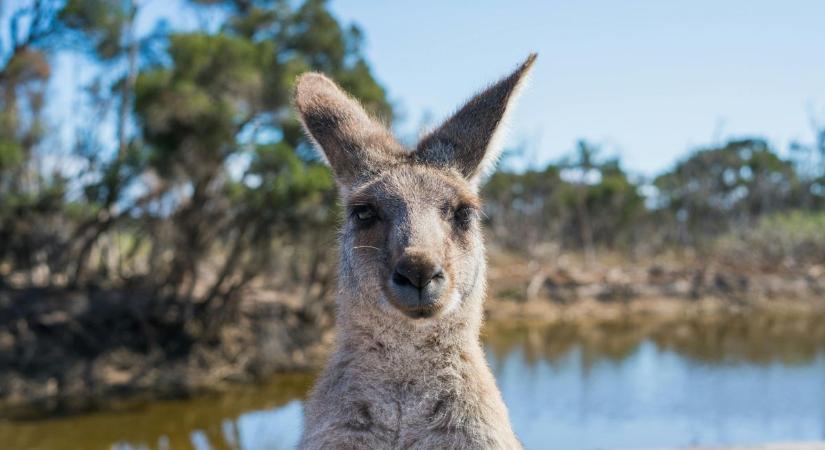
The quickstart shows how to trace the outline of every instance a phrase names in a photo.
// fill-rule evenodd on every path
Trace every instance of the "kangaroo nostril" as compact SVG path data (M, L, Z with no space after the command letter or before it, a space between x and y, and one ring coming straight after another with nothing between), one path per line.
M428 264L413 264L405 260L397 265L392 276L392 281L399 286L411 286L420 290L426 287L432 280L440 280L445 277L443 269L440 265Z
M398 271L398 269L396 269L396 270L393 274L392 279L394 283L400 285L400 286L413 285L414 283L406 276Z
M444 278L444 275L442 267L438 265L436 265L421 272L421 280L420 287L423 288L427 286L431 282L434 280L440 280Z

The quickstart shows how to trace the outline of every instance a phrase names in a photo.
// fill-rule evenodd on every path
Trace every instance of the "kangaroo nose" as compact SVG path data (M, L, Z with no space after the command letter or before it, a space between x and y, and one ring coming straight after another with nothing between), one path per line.
M401 286L410 285L420 290L424 288L434 279L443 277L443 270L441 266L428 261L413 261L412 259L404 258L397 264L392 278L394 283Z
M440 299L448 285L447 274L431 253L413 250L406 252L396 264L389 281L390 294L387 299L408 316L414 318L430 317L437 313L440 307Z

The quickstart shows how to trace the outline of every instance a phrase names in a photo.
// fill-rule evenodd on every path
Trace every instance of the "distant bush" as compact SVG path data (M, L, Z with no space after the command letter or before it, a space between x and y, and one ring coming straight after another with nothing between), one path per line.
M791 267L803 265L825 263L825 212L797 211L778 213L759 219L753 227L725 234L717 240L715 248L723 260L740 264L745 263L774 267L780 265Z

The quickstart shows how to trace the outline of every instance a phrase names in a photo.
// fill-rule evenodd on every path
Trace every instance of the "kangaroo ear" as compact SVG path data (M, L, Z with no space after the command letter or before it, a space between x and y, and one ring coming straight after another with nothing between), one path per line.
M537 56L534 52L512 73L475 96L439 127L422 139L418 145L414 157L423 163L454 168L470 181L477 184L484 175L491 171L501 151L504 125L507 115Z
M294 96L294 104L300 116L303 126L313 143L324 155L342 189L347 189L358 182L368 179L383 168L400 160L403 154L403 149L386 127L368 115L359 102L346 94L331 80L319 73L306 73L297 79Z

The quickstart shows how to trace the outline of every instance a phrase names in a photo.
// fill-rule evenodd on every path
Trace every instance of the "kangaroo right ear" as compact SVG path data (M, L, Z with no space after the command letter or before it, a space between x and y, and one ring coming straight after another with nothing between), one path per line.
M345 190L357 183L368 179L383 168L400 160L404 154L403 148L395 139L386 127L368 115L359 102L346 94L331 80L319 73L306 73L298 78L295 89L294 102L305 130L315 146L322 151L340 186Z
M417 160L429 164L455 168L471 182L477 185L484 176L491 171L502 149L502 132L509 111L537 57L535 53L529 56L515 71L470 99L465 105L439 127L421 140L414 155Z

